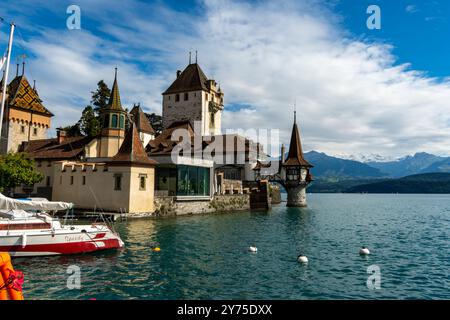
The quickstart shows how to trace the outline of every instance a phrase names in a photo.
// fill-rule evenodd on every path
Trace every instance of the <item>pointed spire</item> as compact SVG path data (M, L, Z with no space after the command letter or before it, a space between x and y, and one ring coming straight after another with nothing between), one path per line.
M36 91L36 80L33 80L33 90Z
M195 60L196 65L198 61L198 52L196 49L195 54L196 52Z
M25 69L25 60L22 64L22 77L24 75Z
M296 101L295 99L294 106L294 124L296 124Z
M123 111L123 109L121 103L120 95L119 90L117 79L117 68L115 68L115 76L113 85L109 101L107 108L110 109L118 110Z
M19 75L19 63L17 63L16 66L16 77L20 76Z
M288 156L283 166L299 166L312 167L312 165L307 162L304 158L299 131L296 121L296 111L294 111L294 122L292 130Z
M191 63L191 50L189 53L189 66Z

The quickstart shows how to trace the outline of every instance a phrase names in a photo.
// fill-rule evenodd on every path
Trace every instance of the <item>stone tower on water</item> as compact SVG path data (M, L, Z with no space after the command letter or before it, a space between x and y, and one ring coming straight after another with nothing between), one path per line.
M299 131L296 121L296 112L294 112L294 122L291 137L288 156L286 160L281 162L285 178L283 183L288 195L287 202L287 207L304 207L307 205L306 198L306 187L312 180L312 176L309 169L313 167L309 162L304 159Z

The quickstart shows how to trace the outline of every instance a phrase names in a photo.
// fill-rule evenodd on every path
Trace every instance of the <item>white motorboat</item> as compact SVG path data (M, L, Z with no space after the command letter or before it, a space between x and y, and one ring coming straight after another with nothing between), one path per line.
M118 235L105 223L95 223L88 225L78 225L61 223L59 219L52 217L49 212L73 209L73 204L62 202L51 202L44 199L40 200L23 200L8 198L0 193L0 251L7 252L12 256L20 257L84 253L102 250L123 248L124 244Z

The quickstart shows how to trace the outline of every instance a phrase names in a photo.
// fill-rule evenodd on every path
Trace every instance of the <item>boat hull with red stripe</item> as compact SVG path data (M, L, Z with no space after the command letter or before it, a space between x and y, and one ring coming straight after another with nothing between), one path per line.
M120 237L116 234L105 224L79 225L62 225L59 220L46 215L42 215L25 219L17 219L10 221L0 221L0 251L7 252L12 256L18 257L72 254L77 254L105 250L122 248L124 245Z

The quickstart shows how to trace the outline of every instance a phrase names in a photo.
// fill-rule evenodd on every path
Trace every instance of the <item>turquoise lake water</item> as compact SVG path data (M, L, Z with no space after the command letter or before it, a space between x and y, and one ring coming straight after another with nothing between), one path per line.
M309 207L304 209L286 208L284 203L273 207L270 212L247 212L128 221L115 224L126 245L125 250L72 256L14 259L15 268L25 273L24 295L26 299L282 299L450 299L450 195L390 195L308 194ZM67 268L70 264L81 267L81 289L67 290ZM378 291L367 288L367 268L373 264L380 267L381 287ZM371 256L361 257L357 251L363 245L371 249ZM309 257L309 265L299 264L296 259L300 252ZM253 244L258 247L258 253L251 253L246 249ZM156 253L150 249L158 245L162 250Z

